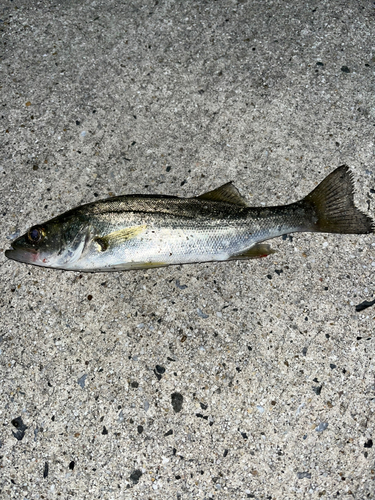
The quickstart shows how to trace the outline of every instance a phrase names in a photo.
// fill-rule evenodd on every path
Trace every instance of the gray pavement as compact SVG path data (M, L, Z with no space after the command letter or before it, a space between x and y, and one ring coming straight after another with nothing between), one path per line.
M286 204L304 196L335 167L345 163L353 169L357 205L374 216L375 50L375 4L365 1L119 1L2 1L0 8L1 177L0 330L0 499L9 499L293 499L374 499L374 490L374 343L375 305L357 312L356 305L374 299L375 242L373 236L298 234L271 242L277 253L262 260L183 266L121 273L83 274L38 268L7 260L4 255L12 239L32 225L83 203L124 193L153 193L194 196L232 180L252 205Z

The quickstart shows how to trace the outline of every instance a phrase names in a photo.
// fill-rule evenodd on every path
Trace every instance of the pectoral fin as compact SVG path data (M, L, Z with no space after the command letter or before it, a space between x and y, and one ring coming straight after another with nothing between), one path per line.
M241 195L236 187L230 182L223 185L216 189L203 194L197 197L197 199L206 200L229 203L244 207L248 206L246 202Z
M254 245L249 249L244 252L237 254L231 256L228 260L242 260L249 259L266 257L272 254L277 252L271 248L269 244L260 243Z
M96 243L99 245L101 251L105 251L111 246L120 244L126 241L134 238L143 232L147 227L147 225L142 225L126 228L116 231L104 236L95 238Z

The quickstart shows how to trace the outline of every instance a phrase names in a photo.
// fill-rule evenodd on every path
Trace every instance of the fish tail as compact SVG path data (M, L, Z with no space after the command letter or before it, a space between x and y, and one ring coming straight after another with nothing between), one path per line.
M302 200L302 204L311 209L314 214L313 219L313 224L310 230L320 232L350 234L365 234L375 232L375 225L373 219L360 211L354 204L354 187L352 174L347 166L343 165L335 170L330 174L308 195Z

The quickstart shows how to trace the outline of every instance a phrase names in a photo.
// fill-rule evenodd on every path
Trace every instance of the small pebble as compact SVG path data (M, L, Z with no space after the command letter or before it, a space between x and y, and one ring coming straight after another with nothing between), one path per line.
M203 312L202 311L200 308L197 308L197 312L200 317L204 319L208 318L210 316L208 315Z
M85 381L87 377L87 374L85 374L81 376L77 381L77 382L83 389L85 386Z

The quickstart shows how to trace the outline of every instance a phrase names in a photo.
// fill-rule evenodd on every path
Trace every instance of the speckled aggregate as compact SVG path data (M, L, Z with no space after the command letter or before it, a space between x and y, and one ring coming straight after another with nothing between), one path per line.
M123 193L168 194L192 197L232 180L253 206L284 204L302 197L333 168L344 163L353 169L357 191L356 204L373 215L374 179L374 8L370 2L229 1L205 2L36 2L4 0L1 6L1 188L0 415L0 497L6 499L286 499L372 499L374 490L374 281L375 249L373 236L298 234L273 240L278 253L259 261L204 264L96 275L34 268L6 260L3 253L11 240L31 226L80 204Z

